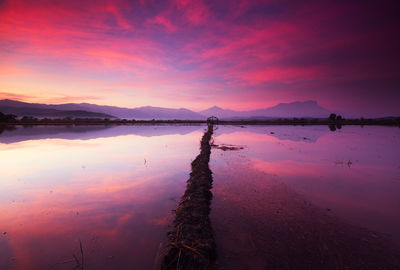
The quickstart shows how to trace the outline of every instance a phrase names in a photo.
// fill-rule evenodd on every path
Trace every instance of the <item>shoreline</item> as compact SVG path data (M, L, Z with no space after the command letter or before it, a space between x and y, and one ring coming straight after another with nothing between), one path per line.
M211 122L217 125L294 125L292 126L321 125L334 126L339 127L347 125L372 126L396 126L400 127L400 119L367 119L363 120L357 119L351 119L335 121L320 119L298 120L279 119L275 120L239 120L235 121L231 120L219 120ZM0 127L11 126L47 126L70 125L76 126L89 125L157 125L164 124L171 125L169 124L192 125L201 125L210 123L209 121L203 120L105 120L101 119L83 120L68 120L56 119L54 120L40 120L28 122L24 121L8 122L0 122Z

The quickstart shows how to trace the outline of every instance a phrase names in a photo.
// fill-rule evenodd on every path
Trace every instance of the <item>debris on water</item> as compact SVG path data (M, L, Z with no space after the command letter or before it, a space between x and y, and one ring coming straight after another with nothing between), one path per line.
M342 161L335 161L335 165L342 165L343 167L344 163L343 161Z
M328 208L325 210L330 211L333 209Z
M222 144L220 145L212 144L211 147L217 149L219 149L225 151L231 151L240 150L244 149L244 146L240 146L230 145Z
M270 132L270 134L275 134L275 132Z
M347 166L350 168L353 163L352 163L350 159L347 163Z
M220 149L224 151L231 150L240 150L244 148L242 147L226 146L220 146L216 148L219 149Z
M3 232L3 235L6 235L7 233L8 232Z

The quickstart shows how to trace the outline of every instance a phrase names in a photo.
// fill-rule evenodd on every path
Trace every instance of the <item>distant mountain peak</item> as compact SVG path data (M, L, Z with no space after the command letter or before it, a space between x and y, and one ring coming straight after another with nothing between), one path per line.
M272 107L261 109L252 110L246 111L238 111L223 109L217 106L214 106L206 110L199 112L203 115L208 117L212 115L222 119L237 119L235 118L244 119L248 119L255 118L259 119L266 118L289 118L300 117L321 118L328 117L330 112L326 109L318 105L317 101L313 100L308 100L304 101L298 101L286 103L280 103Z

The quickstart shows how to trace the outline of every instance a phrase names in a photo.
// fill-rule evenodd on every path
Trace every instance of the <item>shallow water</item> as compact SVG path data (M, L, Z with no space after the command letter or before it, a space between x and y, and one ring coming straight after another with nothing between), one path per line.
M391 261L392 255L396 256L393 246L400 244L400 196L400 129L384 127L348 127L332 132L325 126L219 126L214 135L215 144L242 145L242 150L226 151L213 148L210 163L214 178L211 218L218 249L217 269L293 269L293 264L298 269L309 269L316 261L326 269L340 269L353 264L379 267L390 264L396 269L397 260ZM80 126L76 127L46 126L5 130L0 135L0 269L72 269L82 261L80 242L83 248L85 269L158 269L158 258L173 218L172 213L184 191L190 170L190 162L199 154L199 142L204 130L204 126Z
M0 186L0 269L73 269L77 264L74 254L81 263L80 241L83 248L85 269L157 269L157 255L166 239L166 233L171 220L172 210L183 193L190 169L190 162L198 153L199 139L202 135L203 127L199 126L122 126L118 127L46 127L20 128L14 131L5 131L0 136L0 169L1 173Z
M295 269L309 269L313 267L322 267L326 269L341 269L348 266L358 267L365 264L365 269L374 269L370 266L381 267L394 264L383 254L394 251L395 246L400 244L400 211L400 128L347 126L333 133L325 126L235 126L219 126L214 135L216 145L222 144L242 146L242 150L231 151L213 150L210 165L214 175L212 222L215 231L219 256L218 263L221 269ZM321 264L313 264L318 260L322 260ZM399 265L389 269L398 269ZM313 257L312 262L306 260ZM332 230L337 232L331 235Z

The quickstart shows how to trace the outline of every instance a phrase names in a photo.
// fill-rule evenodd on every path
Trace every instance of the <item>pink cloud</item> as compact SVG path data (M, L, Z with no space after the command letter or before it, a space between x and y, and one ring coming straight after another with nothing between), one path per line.
M34 98L33 96L29 96L29 95L13 93L5 92L0 92L0 99L9 99L21 101L28 100Z
M177 30L177 27L169 20L165 17L161 15L159 15L153 18L148 20L149 23L152 23L164 26L168 32L173 32Z
M176 0L175 3L179 11L182 12L186 20L193 24L201 24L206 23L210 16L207 6L202 2L204 1L182 0Z
M74 82L76 89L82 89L87 97L96 96L92 89L113 88L114 94L104 94L104 101L128 104L126 99L115 99L127 93L144 99L129 102L136 105L162 104L163 100L169 99L171 104L182 107L189 103L194 109L210 105L217 99L223 107L249 108L253 106L266 106L272 101L298 100L319 98L331 103L336 91L325 92L320 90L339 84L337 91L358 93L355 84L360 81L375 80L393 81L390 90L400 83L393 79L400 75L396 68L397 59L395 53L400 44L393 36L394 26L387 18L390 10L381 10L383 5L376 9L368 4L361 6L352 2L347 4L323 3L316 1L308 3L290 3L279 1L231 1L229 5L217 2L174 0L157 3L153 1L132 2L123 0L115 1L102 0L95 3L85 2L77 4L73 2L33 1L5 1L0 7L0 59L8 65L3 65L0 86L9 92L13 85L17 86L24 80L31 79L32 93L41 89L58 94L64 90L49 87L46 80L55 78L59 81ZM394 100L392 89L385 100ZM93 87L88 86L88 80L93 80ZM386 16L379 15L384 11Z

